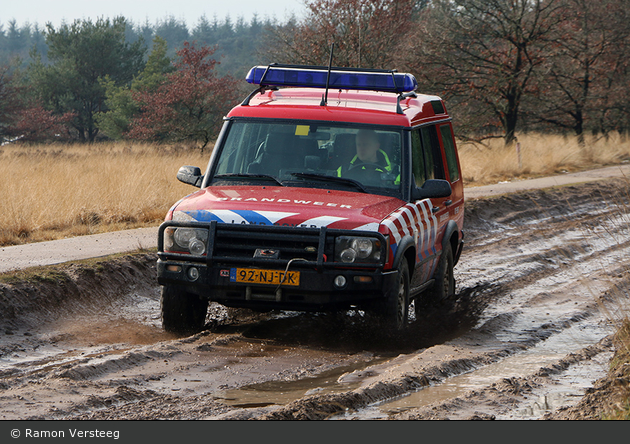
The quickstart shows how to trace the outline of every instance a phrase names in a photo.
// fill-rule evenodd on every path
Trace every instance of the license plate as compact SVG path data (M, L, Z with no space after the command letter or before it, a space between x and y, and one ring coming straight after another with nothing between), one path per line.
M250 269L251 268L230 268L230 281L241 283L263 284L280 285L299 286L300 272L296 271L290 271L286 272L286 278L284 271L280 270Z

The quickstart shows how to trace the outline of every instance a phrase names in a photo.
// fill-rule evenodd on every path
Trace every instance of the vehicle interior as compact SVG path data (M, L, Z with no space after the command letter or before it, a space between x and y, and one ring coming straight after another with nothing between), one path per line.
M238 120L231 123L225 142L219 147L220 152L212 183L233 179L243 180L268 177L285 186L298 186L303 182L316 181L320 178L339 178L357 182L368 190L388 190L387 194L396 194L400 192L400 169L402 138L402 132L398 129L379 128L372 132L378 139L378 164L373 165L362 162L358 156L356 142L359 131L366 130L365 126L347 124L317 123L287 123ZM360 164L361 168L352 168Z

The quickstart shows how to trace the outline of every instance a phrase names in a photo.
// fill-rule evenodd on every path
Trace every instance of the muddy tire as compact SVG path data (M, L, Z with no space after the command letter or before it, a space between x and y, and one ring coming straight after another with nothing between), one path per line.
M447 300L453 300L455 296L454 261L452 248L449 242L443 249L439 264L434 278L435 280L433 287L426 291L423 297L425 303L432 304L438 304Z
M379 315L382 323L389 332L396 333L401 333L407 328L409 320L409 290L410 280L409 269L407 260L403 258L400 265L397 283L390 296L381 308Z
M161 316L163 329L168 332L178 334L193 334L202 330L204 326L208 308L208 301L200 299L197 295L191 294L180 288L167 286L163 286L161 296Z

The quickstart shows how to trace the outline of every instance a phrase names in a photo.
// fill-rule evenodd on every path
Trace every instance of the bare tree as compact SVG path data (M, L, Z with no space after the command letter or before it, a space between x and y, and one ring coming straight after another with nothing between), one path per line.
M432 90L446 97L459 108L468 110L468 134L483 132L483 127L494 126L502 129L505 144L511 144L514 140L523 96L529 92L534 74L545 62L557 25L563 20L559 13L560 0L435 0L422 16L408 52L407 66L415 73L425 90ZM485 115L483 119L476 119L477 114Z
M270 62L319 65L327 65L331 44L335 43L334 62L335 66L391 69L397 57L397 49L406 37L413 24L413 19L428 1L408 0L315 0L305 2L307 9L306 17L300 21L290 21L284 25L270 29L264 51L264 55Z
M540 75L536 78L537 94L532 105L532 112L536 115L535 120L552 124L557 127L571 129L577 137L580 145L584 145L585 126L589 118L596 119L602 112L606 113L620 104L619 99L628 102L627 79L623 74L628 69L628 40L630 36L630 29L628 13L630 4L627 0L602 0L595 2L588 0L564 0L562 11L563 19L556 29L556 37L549 56Z

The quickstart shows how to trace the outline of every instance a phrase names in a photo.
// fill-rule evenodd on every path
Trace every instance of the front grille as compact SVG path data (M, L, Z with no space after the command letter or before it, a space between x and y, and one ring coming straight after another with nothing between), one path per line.
M332 257L334 245L334 238L326 235L325 229L305 229L269 226L260 226L225 224L216 224L212 255L216 261L221 257L230 260L243 258L249 261L253 258L257 249L279 250L278 260L286 263L290 260L298 258L317 263L320 241L323 235L324 250L323 254L327 257Z
M264 226L256 226L256 227L226 224L217 224L214 237L213 254L215 258L222 257L231 259L240 258L252 259L257 249L279 250L278 260L284 261L299 258L317 262L320 239L322 235L322 230L310 229L299 232L294 228L283 228ZM334 239L324 234L324 254L328 256L332 255L334 246Z

